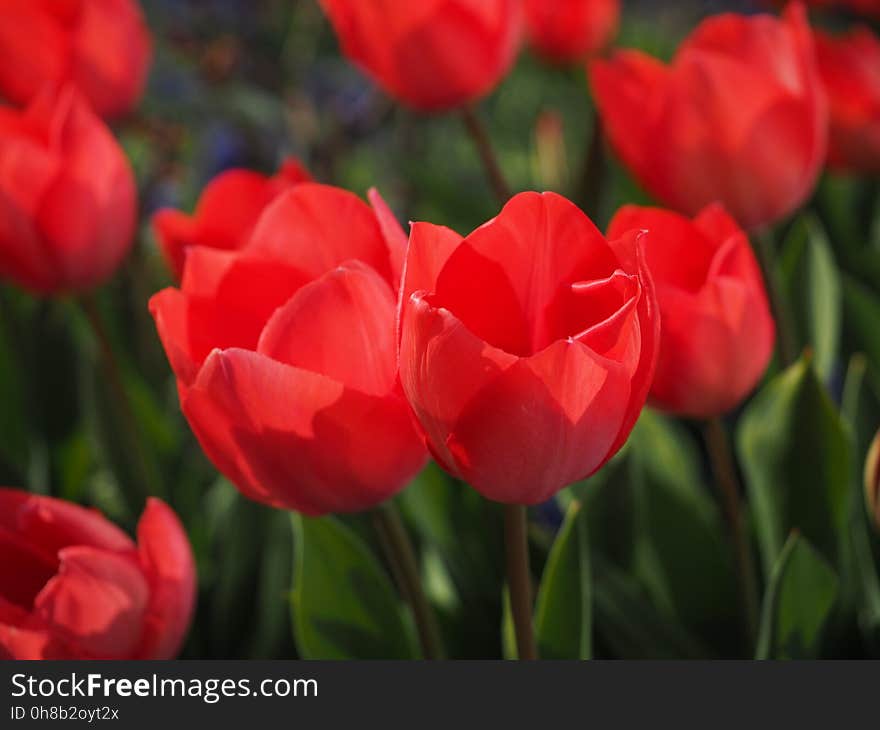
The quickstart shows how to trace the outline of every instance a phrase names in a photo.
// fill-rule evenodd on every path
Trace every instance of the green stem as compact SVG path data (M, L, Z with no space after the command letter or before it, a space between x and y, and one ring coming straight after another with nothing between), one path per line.
M533 660L538 658L533 629L532 587L529 560L527 528L527 509L521 505L504 505L504 521L506 564L511 607L519 659L524 660Z
M777 327L777 334L780 362L783 368L787 368L797 360L797 347L794 329L793 316L788 305L782 282L776 255L774 242L771 234L767 231L762 231L754 234L755 248L765 281L772 311Z
M605 174L606 163L601 118L595 111L593 123L586 149L582 173L576 200L580 203L581 207L593 221L597 223L600 212L603 179Z
M745 632L750 647L754 647L757 635L759 611L758 589L750 540L742 514L739 484L725 426L719 418L713 418L704 423L704 436L715 480L719 488L723 509L729 525L731 537L733 543Z
M138 431L137 422L124 382L121 369L115 353L97 301L93 294L88 294L81 297L79 301L83 312L89 324L98 345L101 364L114 399L114 407L125 440L134 463L134 469L138 477L141 502L145 500L159 484L157 471L147 456L141 435ZM123 489L126 485L120 484ZM134 512L139 513L139 508Z
M424 659L443 659L442 641L434 612L423 590L415 552L397 509L388 501L374 510L373 515L382 545L400 591L412 611Z
M497 198L503 206L511 198L511 190L502 171L485 126L472 107L466 107L462 113L464 123L467 130L473 140L483 165L488 180Z

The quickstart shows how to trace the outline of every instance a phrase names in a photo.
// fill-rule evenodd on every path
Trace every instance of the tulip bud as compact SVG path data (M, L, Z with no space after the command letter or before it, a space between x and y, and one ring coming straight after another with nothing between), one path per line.
M628 205L619 210L609 226L608 235L612 240L634 230L648 230L645 251L647 265L655 283L662 322L660 356L650 396L652 405L677 415L698 418L718 417L737 407L754 388L766 370L773 352L775 329L761 273L747 236L719 204L709 205L692 220L672 211Z
M136 188L132 169L123 151L104 122L94 112L78 90L70 85L58 89L46 88L23 112L0 107L0 273L23 287L39 293L50 294L83 291L101 284L114 273L131 248L136 220Z
M827 101L816 66L812 35L803 6L793 2L781 18L765 15L746 16L727 13L705 19L681 46L669 66L638 50L619 50L608 60L594 60L590 65L590 79L596 101L611 146L642 185L665 205L689 216L718 201L748 230L779 222L800 206L811 194L825 160L828 131Z
M868 510L875 524L880 528L880 430L870 447L865 467L865 481L866 499Z
M520 0L320 0L320 4L336 30L343 52L391 96L407 105L426 112L440 112L465 105L489 93L513 64L520 42L522 19Z
M19 105L29 104L46 85L75 84L98 114L107 119L128 114L138 103L142 95L151 59L151 40L139 3L135 0L4 0L0 5L0 95Z
M880 54L880 40L868 27L860 27L838 37L831 36L818 30L814 30L818 66L830 103L830 131L828 165L840 171L873 174L880 173Z

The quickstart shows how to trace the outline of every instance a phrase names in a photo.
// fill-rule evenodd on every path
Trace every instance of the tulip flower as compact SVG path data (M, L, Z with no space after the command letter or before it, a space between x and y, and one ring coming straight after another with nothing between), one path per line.
M311 515L362 510L380 503L404 487L423 466L426 456L398 384L395 334L396 296L407 238L377 193L371 192L372 209L351 193L307 182L283 193L264 211L247 246L235 252L197 246L189 251L180 289L169 288L154 296L149 304L178 383L182 409L208 457L248 498Z
M876 174L880 173L880 41L869 28L859 28L837 38L815 30L815 38L819 70L830 100L830 133L828 157L829 164L837 170Z
M151 39L137 0L0 0L0 94L19 106L29 104L47 84L74 83L102 117L113 118L130 112L141 99L151 59Z
M34 292L46 294L90 289L106 281L123 261L131 246L136 220L136 187L131 167L112 134L73 87L67 86L58 91L44 90L24 112L0 107L0 275Z
M869 450L865 466L865 485L867 506L870 515L876 526L880 527L880 432L879 430Z
M647 230L646 261L655 285L662 325L657 369L650 393L650 402L659 408L678 415L700 418L710 418L722 415L739 405L755 387L765 372L773 353L775 330L761 273L746 235L720 205L714 203L691 220L673 211L629 205L619 210L609 226L608 238L615 239L633 230Z
M521 193L510 200L500 215L464 238L443 227L421 222L412 225L401 303L401 382L433 455L443 467L491 499L510 504L534 504L547 499L564 486L591 475L620 448L628 436L645 402L656 362L659 325L652 283L642 262L637 230L609 243L577 207L556 193Z
M596 52L603 50L613 39L617 31L620 17L620 0L558 0L551 2L544 0L524 0L527 33L531 43L537 52L551 62L565 64L577 62Z
M233 169L220 174L205 187L192 217L174 209L161 209L153 218L153 227L167 262L177 280L182 276L186 250L195 245L229 250L241 248L247 243L262 212L278 195L297 184L311 180L311 176L296 159L288 159L282 166L277 175L269 177L244 169Z
M439 112L466 105L489 93L511 67L519 47L521 28L520 0L320 0L321 5L333 25L345 54L392 97L416 109L427 112Z
M190 624L196 593L195 565L187 536L173 511L158 499L149 499L137 528L138 544L97 512L60 500L11 489L0 489L0 659L168 659L176 657Z
M708 18L686 40L669 66L637 50L619 51L609 60L593 60L589 75L610 144L641 184L663 204L687 215L695 215L707 205L718 200L746 229L760 228L785 218L806 200L816 183L826 152L828 114L824 91L816 67L812 36L803 8L798 2L788 8L782 20L768 15L745 16L725 14Z

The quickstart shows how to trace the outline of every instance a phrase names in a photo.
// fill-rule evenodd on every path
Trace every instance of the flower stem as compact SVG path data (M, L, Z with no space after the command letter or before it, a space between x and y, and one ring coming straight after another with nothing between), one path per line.
M592 126L586 149L582 172L576 199L581 207L594 222L598 221L601 203L603 178L605 174L606 162L603 140L603 133L601 119L599 113L595 111Z
M797 357L797 347L792 316L788 305L779 271L774 242L771 235L768 231L762 231L754 234L755 247L766 285L772 311L777 328L780 363L784 369L795 363Z
M715 479L720 491L720 495L725 515L728 521L735 554L735 560L744 620L745 633L750 647L754 647L757 635L759 610L758 591L752 551L741 508L740 488L725 426L719 418L712 418L705 422L703 432Z
M424 659L443 659L442 641L434 612L423 590L414 549L398 512L390 500L373 511L375 524L385 553L402 596L411 608L415 622Z
M511 607L519 659L524 660L533 660L538 658L533 629L532 606L532 590L528 547L526 507L520 505L504 505L504 522L506 563Z
M100 310L94 295L86 294L80 300L81 308L91 328L98 345L102 367L106 376L115 401L114 405L122 433L122 437L126 441L128 453L132 455L134 471L138 476L140 496L144 501L152 493L152 487L159 486L159 477L157 471L147 457L141 436L138 432L137 423L133 409L125 387L119 364L115 354ZM140 505L135 505L135 513L140 513ZM124 489L125 485L120 483L120 488Z
M464 123L467 130L474 142L483 165L486 175L494 193L503 206L511 197L511 189L506 180L500 166L487 131L483 123L472 107L465 107L462 113Z

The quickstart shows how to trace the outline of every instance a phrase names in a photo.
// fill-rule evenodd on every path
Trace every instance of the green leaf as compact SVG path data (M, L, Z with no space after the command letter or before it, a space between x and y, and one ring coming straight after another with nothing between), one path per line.
M875 373L880 371L880 321L880 296L853 278L848 276L844 280L844 300L845 314L844 323L847 345L851 351L864 353L868 358Z
M843 415L853 436L854 443L850 503L850 528L847 532L851 559L851 565L846 566L849 570L841 576L845 591L844 599L850 600L849 589L852 584L861 625L869 632L873 641L880 639L880 574L872 545L873 535L871 522L866 509L863 487L863 462L880 419L880 398L866 378L867 362L863 355L858 354L851 359L845 382L843 400Z
M816 658L819 652L822 629L828 619L837 597L838 585L837 577L827 561L799 534L793 532L785 545L774 568L763 606L761 626L756 655L757 659L797 659Z
M564 523L557 536L547 561L537 597L535 615L535 632L540 656L545 659L590 659L592 655L592 598L588 527L586 517L579 503L573 502L570 506Z
M710 657L710 652L682 626L675 621L659 613L636 581L600 555L593 553L591 557L594 577L593 587L594 615L596 643L614 658L627 659L697 659Z
M638 488L638 528L636 532L637 572L658 606L706 639L711 636L727 648L732 648L729 639L737 635L728 628L737 621L737 591L732 552L725 537L727 530L715 501L706 487L700 469L700 455L692 437L680 423L645 409L631 438L631 453L635 463Z
M822 380L827 382L838 357L840 345L843 309L840 274L827 235L820 221L812 214L807 214L797 220L784 241L781 254L781 269L789 300L792 304L801 347L809 346L814 352L815 366Z
M796 528L832 562L837 560L847 519L850 470L850 444L843 422L825 389L819 381L811 362L806 357L777 376L755 397L741 418L737 434L737 447L745 475L766 576L770 574L780 555L785 537Z
M403 617L402 608L388 577L366 544L338 519L331 517L314 519L294 514L295 566L293 593L293 626L298 649L302 658L319 659L403 659L416 657Z

